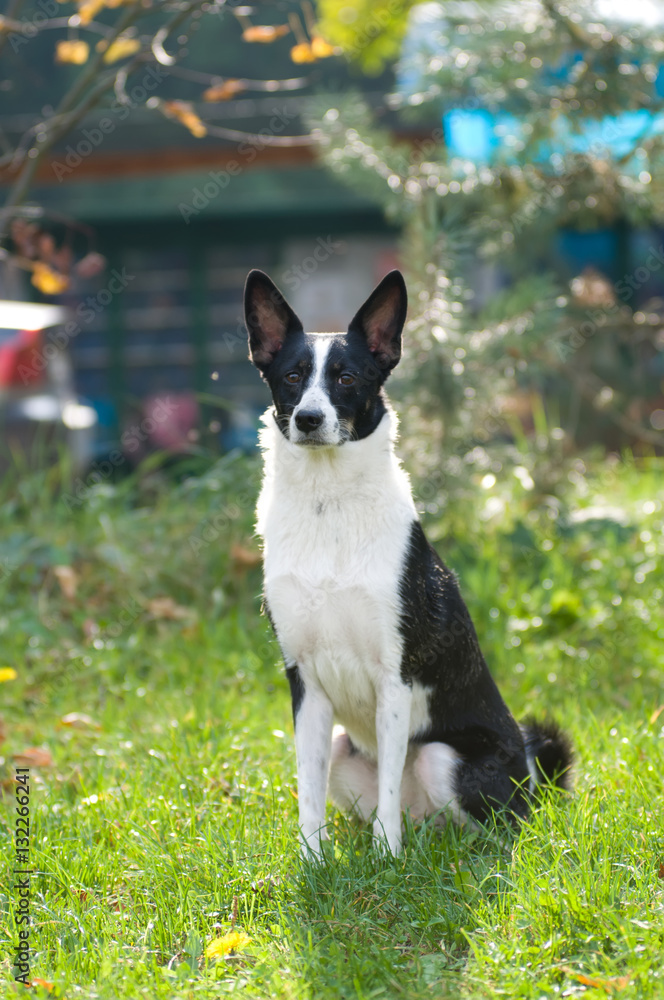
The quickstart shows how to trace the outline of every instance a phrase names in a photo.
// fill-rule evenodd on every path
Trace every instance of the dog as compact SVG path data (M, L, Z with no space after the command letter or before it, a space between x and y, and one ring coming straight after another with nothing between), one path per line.
M373 822L374 844L396 855L402 847L402 812L409 809L412 819L450 815L459 822L484 821L501 810L512 819L525 816L541 785L567 786L572 753L567 739L554 722L527 720L519 726L503 701L482 655L476 633L455 577L426 540L415 508L409 480L394 452L397 423L382 386L401 357L401 337L407 310L407 291L401 272L393 270L378 285L353 318L346 333L308 333L269 276L252 269L245 284L245 315L251 360L271 390L273 404L263 416L264 479L257 507L257 532L263 539L265 609L280 645L291 690L297 763L300 834L304 851L320 857L325 833L326 788L335 804Z

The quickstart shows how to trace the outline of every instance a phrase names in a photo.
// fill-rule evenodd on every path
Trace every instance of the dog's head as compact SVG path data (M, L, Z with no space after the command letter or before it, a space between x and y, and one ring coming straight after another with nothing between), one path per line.
M365 437L375 429L385 412L385 404L381 389L392 368L398 363L401 353L401 334L407 311L407 295L404 279L399 271L393 270L382 280L353 318L346 333L323 334L305 333L301 322L269 277L259 270L251 270L245 288L245 320L249 335L250 358L270 387L280 430L294 444L313 447L329 447Z

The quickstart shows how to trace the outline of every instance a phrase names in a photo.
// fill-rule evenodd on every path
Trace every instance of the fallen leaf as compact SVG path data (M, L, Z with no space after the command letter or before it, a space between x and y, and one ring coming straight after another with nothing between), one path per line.
M649 722L651 725L656 722L660 715L664 710L664 705L660 705L652 714L650 717Z
M62 64L68 63L78 65L86 63L89 57L89 44L83 40L76 39L58 41L56 46L55 61Z
M244 41L249 42L270 43L284 36L290 32L290 27L287 25L259 25L246 28L243 32L242 37Z
M211 941L206 948L205 953L206 957L211 958L223 958L234 954L243 949L251 942L251 938L243 932L233 930L222 936Z
M2 667L0 670L0 684L14 679L18 676L16 670L10 667Z
M187 128L195 137L199 138L204 137L207 133L207 128L193 109L191 103L179 100L164 101L161 106L167 115L176 119Z
M66 276L55 271L41 261L34 261L31 266L33 271L31 282L35 287L45 295L55 296L60 294L68 288L70 279Z
M60 721L61 726L74 729L86 729L90 728L98 730L102 727L88 715L84 713L75 712L71 712L62 717Z
M293 62L298 63L310 63L316 61L317 58L312 49L312 46L308 43L299 43L291 48L290 55Z
M203 98L206 102L213 102L229 100L238 94L246 90L246 85L237 79L229 78L221 83L211 87L204 91Z
M150 614L155 618L169 620L183 620L190 619L194 614L193 610L178 604L170 597L155 597L147 603L147 608Z
M50 992L53 989L54 985L52 982L45 980L41 978L36 978L32 980L30 984L32 987L39 986L45 989Z
M58 581L62 594L69 600L74 600L76 596L78 581L78 576L74 569L68 565L58 565L53 567L53 571Z
M262 562L262 553L257 549L250 549L240 544L232 544L230 552L230 557L234 570L244 571L259 566Z
M624 976L610 977L604 979L594 976L588 976L565 966L560 970L565 972L572 978L576 980L582 985L603 990L607 993L612 993L625 988L630 984L632 978L628 975Z
M664 861L663 861L659 863L658 876L660 879L664 879Z
M51 753L47 748L41 747L30 747L21 752L13 754L13 760L17 766L33 767L47 767L52 766L54 762Z

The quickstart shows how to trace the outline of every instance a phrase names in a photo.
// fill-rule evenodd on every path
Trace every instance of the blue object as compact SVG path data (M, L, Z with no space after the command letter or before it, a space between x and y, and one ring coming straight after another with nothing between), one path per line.
M629 154L642 142L655 135L664 133L664 113L654 115L646 109L624 112L616 116L608 116L600 120L586 119L581 131L573 130L569 121L563 115L556 119L553 143L543 143L533 158L537 161L546 160L554 153L587 153L594 149L598 156L607 155L622 157ZM501 159L508 162L516 160L514 145L522 146L525 141L522 124L514 115L504 112L494 114L482 109L466 111L455 109L444 114L442 118L448 150L452 156L488 164Z

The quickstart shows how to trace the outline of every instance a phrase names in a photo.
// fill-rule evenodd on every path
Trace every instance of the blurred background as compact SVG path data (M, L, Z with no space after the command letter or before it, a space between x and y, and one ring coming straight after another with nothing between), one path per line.
M407 0L5 0L0 17L0 791L16 823L14 766L29 767L34 798L32 946L39 996L269 997L521 997L600 995L656 996L662 961L664 704L664 0L538 0L419 3ZM260 610L261 556L253 522L262 469L255 436L269 393L249 362L240 297L249 268L269 272L310 331L342 330L382 276L397 265L405 272L410 297L403 358L387 385L402 425L399 446L427 536L458 576L488 664L516 718L552 713L577 747L576 790L569 803L537 811L518 844L471 830L418 833L398 878L390 862L375 866L340 814L333 814L340 860L297 885L295 765L289 695L277 645ZM204 951L229 926L249 941L246 954L208 963ZM0 897L8 956L19 934L8 889Z
M406 359L394 387L425 470L460 454L487 463L480 449L544 435L558 457L585 449L660 455L664 438L664 10L657 0L501 3L369 3L364 0L240 3L10 0L0 25L0 181L3 198L0 273L0 412L4 436L2 466L53 454L52 442L63 441L78 472L116 479L154 451L207 463L234 448L252 450L267 393L247 361L240 297L246 271L255 266L270 272L310 330L342 330L375 283L394 265L405 269L411 293ZM47 304L46 310L19 309L16 303Z

